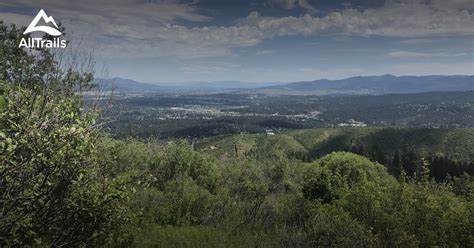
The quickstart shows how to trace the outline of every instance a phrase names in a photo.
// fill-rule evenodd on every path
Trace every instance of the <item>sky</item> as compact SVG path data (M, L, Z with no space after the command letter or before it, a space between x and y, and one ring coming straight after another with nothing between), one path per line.
M0 17L5 23L27 26L41 8L66 28L66 37L72 44L85 50L93 50L98 67L106 69L108 77L121 77L143 82L162 83L216 81L283 82L306 81L320 79L339 79L355 76L391 74L396 75L474 75L474 0L254 0L45 0L0 0Z

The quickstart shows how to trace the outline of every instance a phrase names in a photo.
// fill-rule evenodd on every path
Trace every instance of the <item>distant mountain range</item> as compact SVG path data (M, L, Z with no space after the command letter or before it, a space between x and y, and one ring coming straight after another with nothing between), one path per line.
M241 89L253 89L277 85L279 83L255 83L235 81L204 82L193 82L171 83L159 83L155 84L138 82L133 80L116 77L111 79L97 79L96 82L102 89L111 90L124 93L131 92L168 92L172 91L189 92L189 91L202 93L205 92L218 92Z
M365 76L355 77L339 80L319 80L304 82L298 82L261 88L257 89L257 93L272 94L309 95L347 94L371 94L375 95L382 94L411 93L415 93L439 91L470 91L474 90L474 76L462 76L458 75L448 76L402 76L385 75L381 76Z
M138 82L133 80L121 78L114 78L110 79L98 79L95 81L101 89L109 91L113 90L119 92L147 92L162 91L163 87L157 85Z
M167 88L183 89L214 90L220 90L241 89L252 89L273 86L284 83L271 82L267 83L245 82L237 81L217 81L213 82L193 82L171 83L161 83L157 85L169 87Z
M365 76L355 77L339 80L327 80L327 79L311 81L288 83L255 83L232 81L208 82L171 83L151 84L143 83L128 79L116 78L105 80L98 80L100 87L107 89L113 89L119 92L165 92L174 91L213 92L228 92L255 93L277 95L319 95L342 94L373 94L371 95L406 93L415 93L439 91L474 91L474 75L465 76L461 75L445 76L402 76L384 75L382 76Z

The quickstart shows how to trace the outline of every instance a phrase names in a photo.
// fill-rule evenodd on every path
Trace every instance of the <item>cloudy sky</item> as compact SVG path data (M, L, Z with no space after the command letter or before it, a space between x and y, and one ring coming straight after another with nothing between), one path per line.
M147 82L231 81L265 82L285 82L326 78L336 79L359 75L378 75L385 74L408 75L447 74L474 74L474 0L255 0L48 0L0 0L0 17L4 22L27 26L41 8L66 27L68 39L88 48L94 48L98 64L106 66L110 77L122 77Z

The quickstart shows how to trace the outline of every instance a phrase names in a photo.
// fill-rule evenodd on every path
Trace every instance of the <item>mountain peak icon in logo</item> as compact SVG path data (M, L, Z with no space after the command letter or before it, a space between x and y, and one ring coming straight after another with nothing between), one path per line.
M59 29L53 17L51 16L47 16L47 15L43 9L41 9L33 20L27 28L23 34L27 34L32 32L39 31L44 32L52 36L60 36L61 32L57 29ZM40 20L42 18L45 23L49 23L51 22L55 27L55 28L47 26L36 26Z

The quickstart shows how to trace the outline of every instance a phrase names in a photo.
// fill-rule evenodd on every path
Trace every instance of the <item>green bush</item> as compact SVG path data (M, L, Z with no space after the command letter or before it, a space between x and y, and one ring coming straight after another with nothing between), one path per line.
M278 245L274 236L271 236L263 232L242 229L233 231L228 231L224 229L208 226L168 226L146 225L140 228L130 229L128 232L129 237L128 241L116 245L120 247L187 247L191 248L196 247L247 247L277 247Z
M6 82L2 86L2 110L0 117L0 246L25 246L34 245L57 246L74 246L107 240L115 228L123 220L120 216L124 208L118 204L124 195L124 184L120 178L111 177L96 157L95 141L101 134L94 128L96 113L92 110L85 112L82 97L76 90L90 83L92 79L91 74L78 72L72 69L62 70L47 49L30 53L18 48L14 42L20 35L21 31L14 28L8 29L0 21L1 42L0 40L1 66L0 81Z
M369 228L351 217L348 213L338 206L329 204L322 204L316 203L308 211L308 218L303 226L297 228L283 229L280 238L281 243L286 247L369 247L376 245L376 239L371 232Z
M151 169L151 173L156 177L156 185L160 188L164 188L166 182L185 176L188 176L195 180L198 185L212 191L215 189L218 178L219 177L215 161L210 156L204 156L195 151L193 151L188 143L184 142L176 142L178 143L173 143L165 147L162 160Z
M353 188L340 204L354 218L370 227L381 243L387 246L401 247L429 247L433 246L454 247L471 246L474 242L473 210L472 203L457 197L445 187L435 184L400 183L384 185L370 183Z
M390 180L391 178L382 165L372 162L366 158L355 154L343 152L335 152L320 159L308 166L305 177L303 191L305 197L311 200L320 200L327 203L340 198L350 192L351 188L357 185L372 181L377 181L381 182L385 180Z

